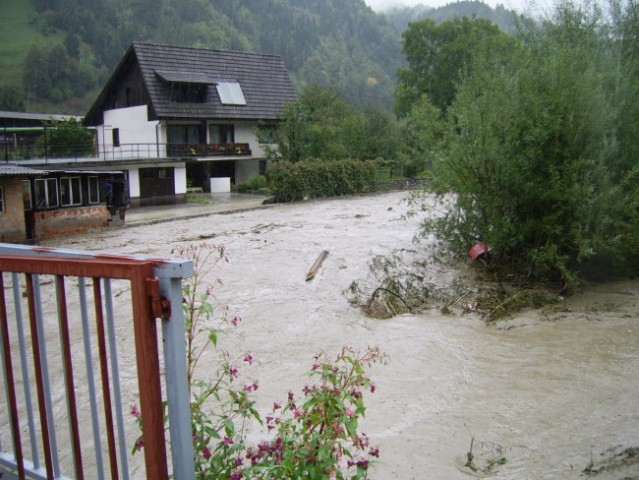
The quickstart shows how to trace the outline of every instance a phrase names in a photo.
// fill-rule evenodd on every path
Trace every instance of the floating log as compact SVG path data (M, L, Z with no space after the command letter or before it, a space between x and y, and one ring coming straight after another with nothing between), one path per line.
M325 250L321 252L319 256L311 267L307 274L306 279L306 281L309 281L313 279L318 271L321 267L325 259L328 255L328 251Z

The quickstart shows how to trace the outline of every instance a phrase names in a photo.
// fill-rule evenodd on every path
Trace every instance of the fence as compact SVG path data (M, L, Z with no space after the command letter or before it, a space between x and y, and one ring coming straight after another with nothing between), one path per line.
M136 448L136 419L127 413L132 408L122 399L139 399L141 416L144 466L140 464L141 478L168 479L170 474L177 480L194 478L189 401L186 369L181 280L192 275L194 266L189 261L159 260L0 244L0 354L3 358L3 397L0 393L0 478L39 479L69 478L126 479L133 477L130 452ZM125 383L128 376L137 378L137 392L131 392ZM163 350L158 347L157 318L161 318ZM164 414L169 418L169 439L165 438ZM165 390L167 411L163 407L163 386ZM164 363L164 383L161 374L162 356Z

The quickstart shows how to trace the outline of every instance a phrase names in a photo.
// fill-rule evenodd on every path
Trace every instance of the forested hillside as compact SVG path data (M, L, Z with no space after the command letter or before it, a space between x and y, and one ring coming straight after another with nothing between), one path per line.
M332 86L353 104L373 103L388 108L392 107L396 70L405 63L401 52L401 33L408 22L438 15L438 21L460 14L483 16L493 13L504 14L478 2L462 2L440 9L427 9L423 18L418 10L411 10L410 16L398 17L396 12L388 16L374 12L360 0L179 0L3 0L0 22L0 109L23 110L83 114L132 41L145 41L197 47L281 54L297 86L311 85Z

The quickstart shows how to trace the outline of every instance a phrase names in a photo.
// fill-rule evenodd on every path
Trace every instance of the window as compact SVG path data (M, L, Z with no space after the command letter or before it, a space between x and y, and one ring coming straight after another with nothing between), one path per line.
M60 180L60 197L62 206L80 205L82 203L81 186L80 177L62 177Z
M57 179L53 178L48 179L35 179L35 195L36 205L38 209L41 209L58 207L59 203L58 198L58 184Z
M171 82L169 88L169 97L172 102L181 103L206 103L207 99L207 95L208 85L200 83Z
M100 198L99 191L99 182L97 176L89 176L88 179L88 195L90 204L94 204L99 203Z
M247 105L241 86L238 82L219 82L216 86L219 97L222 104L229 105Z
M0 213L4 213L5 211L4 193L4 189L3 186L0 186Z
M24 207L25 211L29 211L32 210L31 184L29 180L24 180L23 182L22 180L23 194L23 199Z
M206 133L204 125L200 124L195 124L191 125L168 125L168 143L172 145L194 145L206 143Z
M234 143L234 125L210 125L209 131L210 139L210 143L215 144L225 144Z
M120 147L120 139L119 128L114 128L112 131L112 142L114 147Z

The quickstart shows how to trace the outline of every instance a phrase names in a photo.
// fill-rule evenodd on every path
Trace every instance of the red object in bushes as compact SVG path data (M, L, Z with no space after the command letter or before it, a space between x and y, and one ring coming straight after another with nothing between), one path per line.
M491 247L482 242L479 242L469 250L469 255L471 259L471 262L473 262L478 258L483 255L491 251Z

